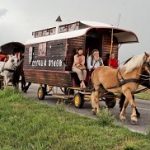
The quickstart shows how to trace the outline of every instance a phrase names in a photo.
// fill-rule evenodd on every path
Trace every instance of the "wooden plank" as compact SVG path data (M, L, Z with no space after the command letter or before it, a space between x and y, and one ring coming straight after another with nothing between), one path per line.
M110 52L111 39L111 35L107 33L105 33L103 34L102 43L102 51L103 49L102 55L102 59L105 60L106 56L106 54L109 54ZM115 53L115 54L118 59L118 43L116 38L114 36L114 38L113 41L114 39L113 44L113 48L112 52Z
M68 72L53 71L39 70L29 69L25 69L24 72L25 76L25 80L28 82L30 82L42 84L46 84L52 86L65 87L72 86L71 74Z

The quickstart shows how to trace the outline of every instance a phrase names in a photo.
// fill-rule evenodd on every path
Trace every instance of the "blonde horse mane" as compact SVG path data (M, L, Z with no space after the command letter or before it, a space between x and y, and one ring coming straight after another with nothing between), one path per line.
M134 70L134 69L142 66L144 62L144 58L145 54L142 54L134 56L122 66L124 67L122 68L125 68L125 73L128 73Z

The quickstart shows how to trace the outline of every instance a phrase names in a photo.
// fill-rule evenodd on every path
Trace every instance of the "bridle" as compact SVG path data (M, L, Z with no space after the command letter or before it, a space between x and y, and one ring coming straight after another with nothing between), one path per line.
M13 69L7 68L5 68L6 61L4 64L2 69L2 73L4 71L9 71L7 72L14 73L17 69L17 68L23 61L23 59L22 59L18 62L17 67L16 65Z
M139 76L140 74L140 78L139 79L133 78L128 79L124 79L119 68L118 67L117 75L117 79L119 83L119 87L130 82L134 82L137 83L142 84L141 79L142 81L146 80L144 81L149 81L150 83L150 74L145 68L144 70L148 73L149 73L149 75L145 75L140 73ZM150 68L150 62L147 61L148 57L147 56L143 64L142 70L143 68L143 67L147 67ZM120 80L119 78L119 74L121 78Z

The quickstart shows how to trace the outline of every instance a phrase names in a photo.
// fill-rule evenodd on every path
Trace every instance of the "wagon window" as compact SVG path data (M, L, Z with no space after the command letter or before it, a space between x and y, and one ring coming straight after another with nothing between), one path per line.
M38 49L38 56L43 56L41 57L46 56L46 43L40 43Z
M46 36L50 34L48 31L49 30L44 30L43 32L43 36Z

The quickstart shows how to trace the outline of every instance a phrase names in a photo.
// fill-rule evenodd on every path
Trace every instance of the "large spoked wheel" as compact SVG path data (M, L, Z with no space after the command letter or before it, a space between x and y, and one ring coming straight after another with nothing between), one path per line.
M84 95L80 93L76 93L74 96L73 100L74 104L75 107L78 108L82 108L84 104Z
M114 108L116 104L116 102L115 95L112 93L110 92L109 91L104 99L106 100L104 100L108 108Z
M45 96L45 94L46 92L44 87L40 86L38 89L37 96L39 100L44 100Z

